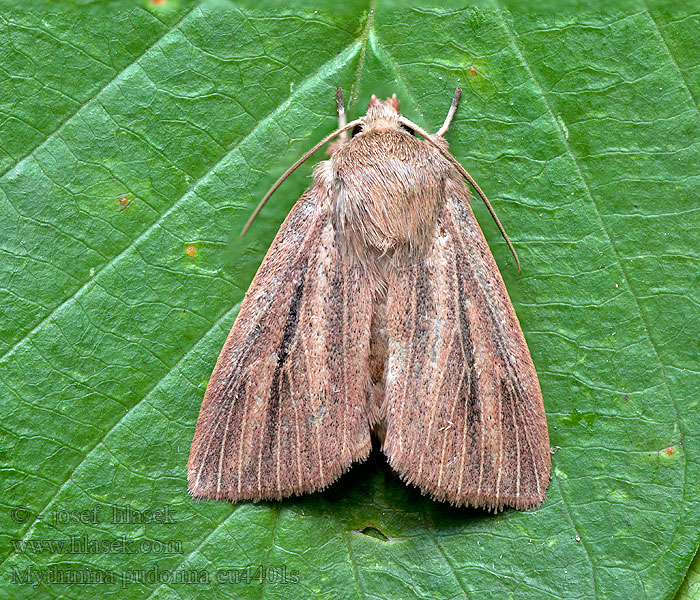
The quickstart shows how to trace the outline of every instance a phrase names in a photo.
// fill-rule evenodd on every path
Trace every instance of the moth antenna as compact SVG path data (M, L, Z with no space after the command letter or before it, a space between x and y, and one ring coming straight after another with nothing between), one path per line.
M447 131L457 109L462 91L463 88L457 87L454 94L450 108L443 124L437 132L436 135L440 136L444 136Z
M398 120L406 126L411 128L422 136L455 166L462 176L465 178L478 194L485 204L496 224L502 236L509 248L516 262L518 275L520 272L520 263L516 252L494 210L484 193L475 181L464 168L449 152L434 141L430 135L419 126L403 116L399 116ZM457 91L454 96L458 98Z
M347 119L344 107L343 94L341 86L336 88L336 93L338 116L338 128L341 129L347 124ZM348 138L348 134L347 129L339 134L339 140L344 141Z
M354 127L362 122L361 118L348 123L327 136L319 142L311 149L308 151L296 162L278 179L264 196L247 222L241 233L241 238L245 235L252 223L264 206L269 198L286 179L321 147L338 135Z

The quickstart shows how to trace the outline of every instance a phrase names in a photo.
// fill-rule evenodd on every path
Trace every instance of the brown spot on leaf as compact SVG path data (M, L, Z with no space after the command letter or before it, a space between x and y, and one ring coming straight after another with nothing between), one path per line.
M197 253L197 249L196 246L192 245L188 245L186 249L186 254L190 257L195 257Z

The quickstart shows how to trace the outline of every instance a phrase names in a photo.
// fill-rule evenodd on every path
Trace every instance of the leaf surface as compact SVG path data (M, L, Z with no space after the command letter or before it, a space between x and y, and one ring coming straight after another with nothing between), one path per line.
M172 1L129 8L88 2L80 11L4 10L0 22L0 425L3 471L0 529L0 597L143 598L673 598L693 559L699 539L700 401L699 235L700 48L695 42L700 13L626 3L593 12L536 10L507 3L470 9L321 4L264 11L263 5ZM204 388L242 297L281 221L309 182L312 163L285 182L242 242L237 235L266 188L311 145L336 126L334 86L345 88L351 119L361 114L370 95L398 94L405 115L432 131L441 124L457 84L465 90L448 138L451 150L487 192L517 249L523 266L520 276L485 209L475 206L523 327L542 385L554 454L548 499L538 511L489 514L436 504L400 482L377 451L325 492L271 504L195 503L186 493L186 461ZM167 522L125 522L112 506L158 512ZM102 583L69 586L55 579L83 572L108 578ZM123 539L122 549L90 543Z

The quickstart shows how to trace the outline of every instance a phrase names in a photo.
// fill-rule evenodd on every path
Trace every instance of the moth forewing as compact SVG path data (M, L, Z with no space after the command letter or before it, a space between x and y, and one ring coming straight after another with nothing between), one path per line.
M381 102L372 96L366 116L345 125L341 94L338 98L342 126L322 143L341 133L330 149L331 158L314 169L314 182L285 220L251 285L206 389L187 468L190 490L196 497L261 500L322 489L370 451L370 433L373 427L393 468L405 479L437 499L496 510L537 506L544 498L550 470L549 443L540 387L524 338L497 267L472 212L465 177L492 210L484 194L449 153L441 134L447 131L459 97L457 92L447 118L436 136L430 136L400 114L397 97ZM363 130L349 140L345 132L359 122ZM409 125L426 139L418 139L404 129Z
M336 479L353 461L365 458L371 448L367 404L369 330L372 306L371 293L361 280L359 270L339 252L335 230L331 224L327 182L317 181L293 208L276 237L250 287L209 382L200 413L188 465L189 489L196 497L261 500L320 490Z
M541 503L549 478L549 444L541 395L534 367L500 274L468 204L468 191L461 179L451 175L446 184L446 200L439 215L434 239L428 254L409 269L396 271L388 287L389 371L383 414L388 424L384 449L393 468L404 478L438 499L496 510L508 506L527 508Z

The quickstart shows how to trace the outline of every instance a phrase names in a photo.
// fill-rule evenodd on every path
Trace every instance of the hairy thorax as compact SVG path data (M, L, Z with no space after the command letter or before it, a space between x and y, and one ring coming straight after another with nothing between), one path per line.
M450 167L435 149L401 129L389 126L382 128L372 128L359 134L338 147L331 157L329 168L332 181L332 196L334 200L335 222L338 232L345 240L350 251L362 262L371 261L378 256L390 257L395 264L407 257L424 252L430 242L444 192L445 180Z

